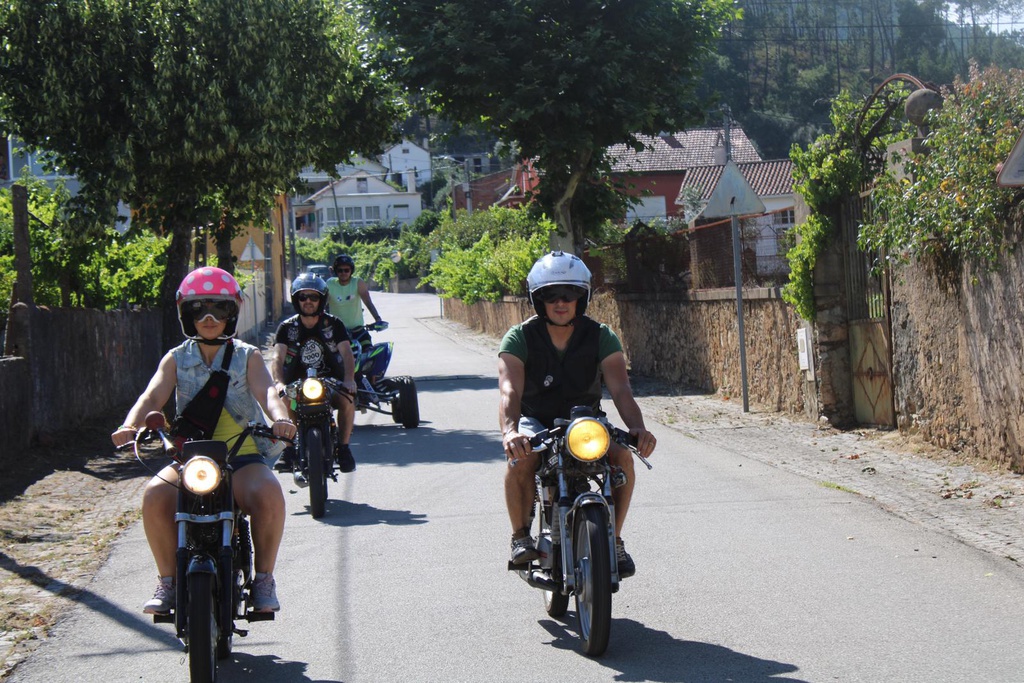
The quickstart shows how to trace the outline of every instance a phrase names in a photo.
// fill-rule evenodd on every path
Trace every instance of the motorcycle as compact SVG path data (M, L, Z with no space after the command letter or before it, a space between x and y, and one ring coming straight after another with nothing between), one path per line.
M620 580L616 558L615 543L613 488L625 483L624 473L611 465L607 454L612 440L628 448L651 470L653 466L637 451L635 441L629 433L612 426L603 415L588 407L574 407L569 418L556 420L553 427L531 437L533 450L544 450L536 477L537 491L531 515L531 529L535 518L539 521L537 547L540 557L526 567L509 562L508 567L531 586L545 591L545 611L552 617L564 616L570 596L574 596L578 623L578 634L582 651L589 656L599 656L605 652L610 635L612 594L618 591Z
M252 610L253 548L248 517L235 504L228 461L236 454L248 435L275 439L271 427L258 423L249 423L230 448L224 441L186 441L179 452L164 433L165 419L162 413L155 411L146 416L145 425L132 444L137 459L141 462L140 445L158 440L166 453L174 454L179 478L177 511L178 543L176 554L176 603L170 613L153 615L154 623L172 623L188 655L190 679L193 683L206 683L216 680L218 660L230 656L235 635L246 636L248 631L236 628L235 620L269 621L274 619L274 612L256 612Z
M311 516L317 520L324 516L327 497L328 479L338 482L335 466L335 445L339 443L337 424L333 407L333 396L338 393L348 393L337 379L330 377L318 377L312 375L303 379L296 380L285 387L284 394L290 400L297 417L297 438L295 470L301 472L308 484Z
M417 390L413 378L409 376L400 376L392 378L384 377L393 354L393 341L374 344L364 344L353 338L351 345L355 363L355 378L357 389L355 408L365 415L368 410L392 416L393 421L408 429L417 428L420 423ZM381 331L387 328L387 323L375 323L366 327L372 331Z

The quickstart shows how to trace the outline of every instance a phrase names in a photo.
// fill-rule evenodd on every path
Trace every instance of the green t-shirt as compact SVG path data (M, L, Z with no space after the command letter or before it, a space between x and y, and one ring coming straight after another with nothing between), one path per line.
M501 341L499 353L508 353L520 359L525 364L527 360L527 344L522 328L522 324L518 324L510 328ZM599 341L599 363L612 354L623 350L621 342L615 333L605 324L600 324Z
M328 312L341 320L347 329L351 329L364 326L362 302L358 292L359 278L353 276L348 284L343 286L336 277L327 280L328 296Z

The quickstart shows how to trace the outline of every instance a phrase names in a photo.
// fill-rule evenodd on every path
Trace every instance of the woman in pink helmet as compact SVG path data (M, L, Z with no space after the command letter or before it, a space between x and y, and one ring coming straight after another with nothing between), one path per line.
M206 416L213 433L204 437L227 442L240 433L248 422L272 420L274 435L292 439L297 429L288 418L287 408L276 392L259 349L234 338L242 301L241 290L236 280L224 270L205 266L188 274L179 286L176 297L179 319L186 341L168 352L162 359L153 377L111 439L118 446L133 440L149 411L160 411L174 393L178 417L193 398L198 394L214 371L227 370L230 379L221 414ZM285 504L280 485L272 472L273 445L265 440L249 439L232 462L234 498L251 517L255 556L254 607L258 612L279 610L273 571L284 528ZM144 529L158 569L158 584L155 596L144 605L144 613L168 613L175 603L174 575L177 540L174 518L177 500L175 467L168 465L147 485L142 506Z

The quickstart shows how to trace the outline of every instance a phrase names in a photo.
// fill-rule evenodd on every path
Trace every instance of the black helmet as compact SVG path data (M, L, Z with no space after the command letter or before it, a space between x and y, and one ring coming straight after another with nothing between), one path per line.
M583 316L591 295L591 272L579 257L559 251L553 251L537 260L529 272L527 279L531 303L540 318L547 319L543 301L548 295L555 296L561 295L577 300L576 316Z
M316 312L317 316L322 315L327 305L327 286L324 280L317 276L311 273L302 273L292 281L290 297L293 307L297 314L302 314L301 306L297 300L297 294L304 291L308 292L320 294L320 302Z
M332 267L332 271L336 273L339 266L346 265L351 268L353 275L355 271L355 263L351 256L343 254L335 258Z

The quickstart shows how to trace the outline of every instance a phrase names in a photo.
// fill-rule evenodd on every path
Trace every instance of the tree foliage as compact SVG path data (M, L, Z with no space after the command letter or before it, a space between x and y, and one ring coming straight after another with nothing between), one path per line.
M722 25L736 16L730 0L577 0L573 2L484 0L468 3L455 0L364 0L370 20L385 44L393 72L411 94L425 93L429 105L456 123L478 123L502 141L516 146L542 170L545 190L537 199L580 250L591 216L573 218L574 198L579 188L605 176L609 166L604 151L615 143L639 144L635 135L682 129L689 123L703 120L703 106L694 95L702 57L710 51Z
M766 158L782 158L794 142L806 148L820 134L834 132L829 121L829 102L843 90L856 97L868 96L886 77L902 72L938 85L953 83L955 77L967 78L971 59L984 66L992 64L1007 68L1024 68L1024 31L1020 30L1024 7L1018 0L989 0L954 4L930 0L808 0L797 3L768 0L738 0L744 16L727 27L715 55L705 63L702 93L728 103L747 134L756 142ZM1017 22L1017 31L1001 30L1011 18Z
M347 5L329 0L71 0L57 3L12 0L0 6L0 115L7 129L33 148L52 151L62 167L83 182L70 220L86 216L110 226L118 198L127 201L136 212L134 222L171 236L162 299L170 310L175 288L187 269L191 229L198 225L232 226L244 220L264 220L273 194L284 190L305 164L331 170L353 152L373 153L389 136L398 111L387 83L364 62L361 33Z
M497 301L506 295L525 295L525 278L535 261L547 251L550 235L556 228L550 221L537 221L521 209L493 208L471 214L460 210L454 218L446 215L427 241L439 254L423 281L435 287L443 298L458 298L469 304L482 300Z
M896 262L927 258L946 279L956 279L963 264L972 263L984 268L994 267L1005 245L1005 231L1016 191L999 187L995 184L996 166L1004 161L1024 128L1024 70L972 69L969 80L956 82L948 91L942 108L931 113L932 132L925 142L925 153L904 160L905 175L883 174L873 192L877 219L863 226L859 240L864 248L882 249Z
M805 320L814 321L816 313L814 295L814 270L819 256L836 234L843 201L856 196L864 183L874 178L885 162L885 150L889 143L912 134L912 128L899 116L894 116L908 93L902 82L894 81L890 88L880 92L879 96L860 100L842 92L832 103L831 121L835 133L820 136L806 151L795 144L790 154L794 164L794 190L802 196L810 211L808 219L793 228L798 240L787 256L790 266L790 278L783 290L783 296Z
M27 187L29 203L29 238L32 261L33 295L37 305L54 306L85 306L103 309L125 305L151 306L156 304L164 265L162 256L167 240L150 233L133 236L120 234L110 227L87 243L68 225L66 207L68 194L62 183L53 188L43 181L25 175L17 182ZM7 297L15 280L12 201L10 187L0 190L0 291ZM6 324L6 304L0 316L0 328Z

